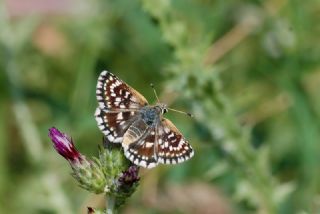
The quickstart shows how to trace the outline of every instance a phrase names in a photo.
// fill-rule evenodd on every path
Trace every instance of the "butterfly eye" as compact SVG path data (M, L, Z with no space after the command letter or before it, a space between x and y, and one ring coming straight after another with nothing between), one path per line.
M163 108L163 114L167 113L168 111L168 109L167 108Z

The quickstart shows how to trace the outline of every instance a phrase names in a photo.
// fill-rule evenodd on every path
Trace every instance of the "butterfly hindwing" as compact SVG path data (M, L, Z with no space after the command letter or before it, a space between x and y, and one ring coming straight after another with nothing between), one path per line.
M100 109L105 111L109 111L131 109L139 109L144 106L148 104L147 100L138 92L117 77L113 74L107 71L102 71L99 77L96 88L96 94Z
M195 154L190 144L186 140L180 132L173 124L170 120L163 118L158 128L158 139L157 143L158 149L157 147L158 161L159 163L168 164L175 164L183 162L191 158Z
M133 122L137 112L135 111L113 112L106 112L102 110L98 107L95 112L95 116L98 126L103 133L110 142L115 143L121 143L123 139L123 136L125 132Z
M124 136L122 145L124 149L125 155L130 161L137 165L147 168L151 168L157 165L157 160L155 148L156 135L155 131L155 127L148 127L141 118L131 125Z
M139 134L129 134L134 136L131 141L127 141L126 146L122 145L125 151L125 156L131 161L135 164L143 167L150 168L155 167L158 163L169 164L175 164L183 162L189 159L194 155L194 151L190 145L183 136L173 124L167 119L163 119L158 125L152 128L137 126L136 122L128 129L127 133L132 132ZM125 142L125 136L123 142ZM142 123L142 120L139 122Z

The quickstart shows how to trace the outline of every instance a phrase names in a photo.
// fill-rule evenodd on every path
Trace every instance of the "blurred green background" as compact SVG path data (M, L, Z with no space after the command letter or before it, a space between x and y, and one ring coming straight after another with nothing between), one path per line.
M70 175L71 171L67 162L55 152L47 135L49 127L54 126L72 136L77 148L87 156L97 155L97 146L102 140L102 134L98 129L93 115L96 107L95 88L97 77L104 68L111 71L139 91L152 103L156 101L149 84L154 82L163 102L169 103L171 107L191 112L196 116L192 119L172 112L167 115L184 134L196 151L194 158L182 164L174 166L159 166L154 169L141 171L141 183L137 191L122 209L122 213L320 213L320 175L319 166L320 144L319 140L320 120L320 2L316 0L301 1L293 0L182 0L134 1L28 0L1 0L0 15L0 33L1 37L0 76L0 213L85 213L87 206L104 207L103 196L96 196L80 189Z

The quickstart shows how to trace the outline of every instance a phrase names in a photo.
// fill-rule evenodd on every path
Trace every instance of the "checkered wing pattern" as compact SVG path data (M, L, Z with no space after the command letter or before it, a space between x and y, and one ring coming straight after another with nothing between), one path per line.
M157 165L157 154L155 144L157 137L155 131L155 127L147 127L145 123L141 119L132 125L124 136L123 143L122 145L124 149L125 155L130 161L139 166L147 168L151 168Z
M137 112L136 111L110 112L106 112L100 109L100 108L96 108L95 116L98 126L100 129L110 142L115 143L121 143L123 139L123 136L125 132L135 119L136 114Z
M180 132L174 125L170 120L164 118L158 128L158 135L157 154L159 163L168 164L175 164L183 162L194 156L194 152L190 144L186 140Z
M129 127L135 120L138 110L142 107L148 104L145 98L139 93L127 84L121 80L113 74L107 71L103 71L99 76L97 85L96 90L96 94L99 105L100 106L96 109L95 116L98 126L110 142L117 143L121 143L125 132Z
M147 100L138 92L117 77L113 74L107 71L103 71L99 76L96 88L96 96L99 104L99 108L107 112L110 111L123 110L127 110L131 109L133 110L137 110L144 106L148 104Z
M163 119L163 120L158 126L150 128L147 127L142 120L136 122L130 127L125 135L124 134L123 144L122 144L125 151L125 156L131 161L135 164L146 168L150 168L155 167L158 163L169 164L175 164L183 162L191 158L195 154L192 148L175 126L167 119Z
M153 107L143 108L149 104L142 95L111 73L104 70L99 76L96 90L96 94L99 105L95 113L95 117L99 127L109 141L113 143L121 143L126 157L135 164L147 168L151 168L160 163L167 164L175 164L183 162L191 158L194 154L193 149L174 125L168 120L162 117L160 110L157 117L154 116L154 111ZM149 124L150 120L152 125Z

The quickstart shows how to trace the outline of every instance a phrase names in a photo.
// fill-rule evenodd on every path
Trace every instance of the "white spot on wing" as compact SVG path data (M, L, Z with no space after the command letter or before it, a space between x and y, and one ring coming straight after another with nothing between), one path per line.
M120 111L117 115L117 120L122 120L123 118L123 113L121 112Z
M159 163L164 163L164 159L161 157L159 157L158 160Z
M145 160L141 160L143 161L140 161L139 165L146 168L147 166L147 162Z
M153 147L154 143L147 142L145 145L146 149L147 148Z
M174 137L174 133L172 131L170 135L168 135L168 138L170 138Z
M98 81L97 84L97 88L102 88L103 87L103 83L100 81Z
M156 166L157 164L154 162L150 163L147 165L147 168L152 168Z
M167 148L169 145L167 141L164 143L164 147Z
M194 156L194 151L192 150L189 157L190 158Z
M117 143L122 143L123 139L123 137L119 137L117 138L112 142Z
M96 115L96 120L98 124L104 123L103 122L103 121L101 117L97 116Z
M95 115L95 116L100 115L101 111L101 109L100 108L96 108Z
M134 164L139 165L139 161L140 160L136 159L134 160Z
M110 131L108 129L104 130L102 129L106 128L103 126L99 126L100 129L104 131L103 132L103 134L106 136L110 134Z
M112 142L116 139L111 135L107 135L108 140Z

